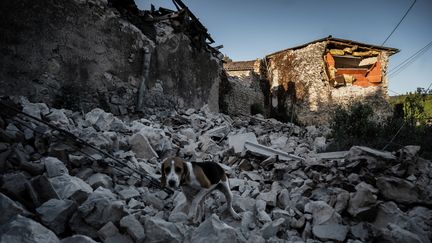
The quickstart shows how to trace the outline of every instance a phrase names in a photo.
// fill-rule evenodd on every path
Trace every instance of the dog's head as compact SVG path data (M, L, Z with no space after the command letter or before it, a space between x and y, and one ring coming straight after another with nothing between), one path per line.
M162 186L173 188L176 188L187 181L188 179L189 172L185 161L180 158L176 157L170 157L165 159L164 159L161 166L161 182Z

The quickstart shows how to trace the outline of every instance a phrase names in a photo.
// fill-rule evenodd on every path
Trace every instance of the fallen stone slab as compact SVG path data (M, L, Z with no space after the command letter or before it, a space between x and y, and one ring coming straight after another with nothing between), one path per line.
M347 160L348 159L351 157L353 157L363 155L367 155L382 159L391 161L396 160L396 158L391 152L383 151L378 150L363 146L353 146L349 151L349 152L346 156Z
M144 228L141 224L135 217L134 215L130 215L123 217L120 221L120 226L125 229L135 242L141 242L143 241L145 237L145 233Z
M45 115L45 119L46 117L50 122L51 123L62 128L67 128L68 124L69 126L69 121L67 117L64 112L64 109L59 109L51 108L49 113Z
M404 229L399 226L395 224L389 224L386 229L382 230L382 234L379 240L379 241L386 242L405 242L416 243L420 243L424 242L415 234L414 233Z
M68 170L62 161L54 157L45 157L41 159L41 161L45 166L47 172L47 176L50 178L51 178L65 174L69 174Z
M174 242L178 243L183 242L183 236L178 228L175 223L169 222L159 218L153 217L146 217L144 225L146 238L145 237L146 242Z
M86 183L82 180L77 177L74 177L67 174L63 174L63 175L55 177L49 179L54 189L57 193L61 199L71 199L75 201L79 204L85 200L89 194L93 192L93 189Z
M140 194L135 188L131 187L124 189L118 192L118 196L119 195L121 199L127 200L133 198L139 197L140 195Z
M255 134L250 132L251 133L235 134L237 135L228 136L228 144L230 148L234 148L234 152L236 153L240 153L244 151L246 141L249 141L254 143L258 143L257 139Z
M422 202L422 201L418 192L418 188L413 183L406 180L395 177L379 177L376 182L376 186L380 189L380 192L386 200L393 200L398 203L409 204ZM428 203L432 204L432 202Z
M378 229L384 229L391 223L398 223L403 224L408 221L408 217L405 213L401 211L395 203L391 201L387 202L386 202L379 204L375 219L372 224Z
M147 139L150 145L155 151L159 152L163 152L172 149L172 143L170 138L166 135L164 130L157 128L149 126L142 126L137 132L137 134L140 134Z
M138 158L149 160L153 158L158 158L157 154L150 144L150 143L147 138L147 137L140 133L138 133L129 138L129 143L131 146L132 150L136 155L137 159Z
M246 197L242 197L235 195L233 195L233 208L238 212L242 212L253 211L255 208L256 200L252 198Z
M146 205L150 205L156 209L161 210L164 208L165 204L165 202L161 199L157 197L155 193L150 192L147 187L146 189L144 186L141 191L141 199Z
M277 156L279 160L283 161L296 160L304 160L304 159L300 157L295 155L289 154L281 150L274 149L260 144L247 141L246 141L244 145L245 149L253 153L262 155L268 157L273 156Z
M87 178L86 182L94 189L96 189L101 186L102 187L109 189L111 189L113 188L113 184L112 179L111 177L105 174L101 173L95 173L97 174L92 174L91 176ZM91 170L90 172L93 170L89 169Z
M56 235L51 231L39 223L31 219L18 215L15 219L11 220L7 223L0 226L0 242L34 242L55 243L59 243L60 241Z
M346 157L349 151L337 151L333 152L328 152L318 153L313 156L319 159L325 160L330 159L342 159Z
M104 241L109 238L115 236L113 235L119 234L119 231L117 227L110 221L109 221L102 227L101 227L97 233L98 233L99 238L103 240Z
M347 210L349 214L360 219L369 221L373 221L375 217L378 203L377 200L377 196L373 193L377 193L377 189L374 188L370 185L362 182L356 186L356 192L350 194L350 198L348 208Z
M32 216L32 214L25 209L20 203L14 201L2 193L0 191L0 225L2 225L6 223L17 215L20 215L28 217Z
M41 219L42 223L52 230L52 231L58 235L64 232L66 227L66 223L67 223L70 217L75 211L77 207L74 201L69 200L65 200L51 199L40 206L36 210Z
M111 124L114 120L114 115L110 113L108 113L103 110L99 108L96 108L85 114L85 120L95 127L101 131L109 130L111 126Z
M211 129L207 131L203 134L205 136L221 138L225 137L230 131L230 129L228 125L222 125L224 126L219 126Z
M81 235L77 234L79 235L74 235L63 239L62 238L61 243L97 243L97 242L93 240L93 239L89 237L84 235Z
M336 224L327 224L323 225L314 225L312 228L312 232L314 235L322 240L329 240L344 241L348 232L348 227L344 225Z
M281 218L277 219L264 225L261 230L262 234L262 237L265 239L269 239L273 237L276 237L278 232L284 228L283 226L285 222L285 220L284 218Z
M311 201L305 205L304 210L305 212L312 213L313 219L313 223L314 225L335 224L339 224L341 221L341 216L331 207L326 203L323 201Z
M272 190L268 192L262 192L258 195L257 199L260 199L264 201L269 205L272 206L276 206L278 192L274 190Z
M32 200L35 207L39 207L41 205L45 202L51 199L60 199L60 197L56 191L52 184L49 180L46 175L40 175L42 176L33 177L29 183L26 183L26 189Z
M44 103L34 103L26 102L23 106L22 112L26 113L39 119L41 119L41 116L49 113L49 109L47 105Z
M218 242L241 242L237 236L236 230L232 227L222 222L216 214L213 214L205 220L192 234L191 242L205 242L209 243Z
M365 242L366 241L369 239L369 234L370 236L369 229L369 228L367 224L363 222L361 222L357 224L350 227L350 231L353 236Z
M100 228L109 221L113 222L117 222L121 219L124 214L124 203L120 200L117 199L116 195L109 190L102 187L98 187L94 192L89 195L87 199L78 209L85 222L89 224L96 228Z

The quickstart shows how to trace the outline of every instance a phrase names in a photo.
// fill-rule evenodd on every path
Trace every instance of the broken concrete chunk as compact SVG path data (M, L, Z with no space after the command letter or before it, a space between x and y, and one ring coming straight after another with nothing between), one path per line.
M130 198L135 198L140 196L140 194L137 190L132 187L124 189L119 192L118 193L120 197L121 198L125 200L132 199Z
M274 149L257 143L253 143L248 141L246 141L244 146L247 150L252 152L256 154L262 155L267 157L272 156L277 156L279 160L286 161L295 159L296 160L302 160L304 159L298 156L289 154L283 151Z
M378 150L363 146L353 146L349 151L349 152L347 155L348 160L351 157L362 155L367 155L386 160L396 160L396 158L393 154L389 152L383 151Z
M67 128L68 124L69 126L69 121L66 115L65 114L63 109L59 110L60 109L51 108L50 112L45 116L50 122L51 123L62 128Z
M381 236L379 240L385 242L405 242L416 243L420 243L424 242L415 234L407 230L406 230L395 224L389 224L387 228L381 232L384 234Z
M17 215L27 216L31 216L32 214L25 209L20 203L14 201L2 193L0 193L0 225L6 224L6 223Z
M115 222L120 220L124 213L124 206L123 202L117 199L116 195L109 190L102 187L98 187L94 192L89 195L87 199L78 209L85 222L94 227L98 228L110 221Z
M179 230L176 224L169 222L159 218L153 217L146 217L144 225L145 229L146 241L151 242L174 242L178 243L183 242L183 236ZM197 230L194 231L197 232Z
M100 228L98 232L98 236L103 240L105 241L105 240L118 234L119 234L119 231L117 227L110 221L104 225L104 226Z
M263 226L261 230L262 234L262 237L265 239L269 239L272 237L276 237L278 232L284 228L283 226L285 222L285 220L284 218L280 218L268 223Z
M323 201L313 201L306 204L304 210L305 212L312 213L313 217L313 224L315 225L330 224L339 224L341 221L341 216L331 207L326 203Z
M40 206L36 210L42 221L44 225L50 228L54 233L59 234L63 233L65 230L66 224L70 217L75 211L77 207L74 201L69 200L65 200L51 199Z
M98 173L94 174L89 177L88 176L87 183L94 189L96 189L101 186L102 187L109 189L112 189L113 185L113 183L111 177L105 174L101 173Z
M377 197L374 193L378 190L366 183L362 182L356 186L357 192L351 193L350 198L348 209L347 211L354 217L356 217L370 221L374 220L374 216L376 215L376 208L378 204Z
M147 138L143 135L139 133L138 133L129 138L129 143L132 147L132 151L136 154L136 157L149 160L153 158L158 158L158 156L150 144Z
M41 161L45 166L47 173L48 177L51 178L65 174L69 174L68 170L62 161L54 157L45 157L41 159Z
M374 222L372 224L378 229L385 229L390 223L394 223L398 222L402 223L408 221L408 218L406 214L400 210L396 204L395 202L389 201L390 202L386 202L379 204L378 208Z
M248 141L252 142L253 143L258 143L256 136L254 133L244 133L242 134L238 134L230 136L228 136L228 144L230 148L234 148L234 152L236 153L240 153L244 151L245 147L245 142Z
M172 149L172 143L170 138L165 134L164 130L161 129L148 126L144 126L140 128L140 130L135 134L140 134L147 139L151 147L156 151L161 153L166 151Z
M350 227L350 231L353 236L363 241L367 241L369 237L369 232L368 227L365 222L361 222L357 224Z
M63 174L63 175L48 179L49 180L54 189L60 197L62 199L71 199L79 203L86 199L89 194L93 192L93 189L86 183L82 180L76 177L71 176L67 174Z
M99 108L95 108L89 112L85 115L85 120L98 129L98 130L103 131L109 130L114 120L114 118L113 114L109 113L107 113L103 110Z
M44 115L48 114L49 110L48 106L44 103L32 103L28 102L23 105L22 113L23 112L39 119L41 119L41 116Z
M145 236L145 232L143 227L140 222L136 219L134 215L130 215L123 217L120 221L120 226L126 229L128 233L135 241L136 242L141 242L144 240Z
M278 192L274 190L272 190L268 192L262 192L258 195L257 199L260 199L264 201L269 205L272 206L276 206L276 204Z
M416 187L413 183L406 180L393 177L378 177L376 184L380 191L383 196L388 200L393 200L397 202L406 204L417 203L422 202L419 197L420 197Z
M253 211L255 208L255 203L256 205L255 199L254 199L247 197L242 197L235 195L233 197L233 208L238 212L242 212Z
M191 240L191 242L238 242L238 238L236 232L234 228L222 222L216 214L213 214L205 220L193 233Z
M59 243L60 241L56 235L51 231L39 223L31 219L18 215L17 217L7 223L0 226L0 242L34 242L55 243Z
M30 182L31 183L26 183L26 188L28 193L29 193L35 207L39 206L43 203L51 199L60 199L60 197L56 191L52 184L49 180L45 175L40 175L42 176L33 177Z

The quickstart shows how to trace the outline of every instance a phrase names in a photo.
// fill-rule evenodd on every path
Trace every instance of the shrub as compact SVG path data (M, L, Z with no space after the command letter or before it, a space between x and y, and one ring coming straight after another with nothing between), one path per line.
M370 139L377 137L379 130L379 125L373 119L373 111L371 107L367 105L359 103L355 103L347 109L339 107L334 113L330 124L332 131L332 136L334 139L332 146L335 149L344 149L349 148L354 145L367 144L372 140Z
M412 123L410 117L390 117L386 122L382 123L375 122L373 119L374 114L372 108L368 105L357 103L347 108L338 108L333 115L330 125L332 129L331 136L333 140L332 144L328 147L328 151L343 150L347 150L354 145L360 145L367 146L378 149L384 149L385 146L387 151L393 151L401 148L407 145L421 145L420 155L428 159L432 158L432 126L427 124L416 125ZM391 139L395 137L393 141Z

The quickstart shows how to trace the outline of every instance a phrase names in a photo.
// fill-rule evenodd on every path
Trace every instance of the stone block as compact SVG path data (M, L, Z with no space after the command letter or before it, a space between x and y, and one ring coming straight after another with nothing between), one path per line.
M54 233L59 234L63 233L65 231L66 225L70 217L75 211L77 207L74 201L68 200L51 199L40 206L36 210L41 219L42 223L51 229Z

